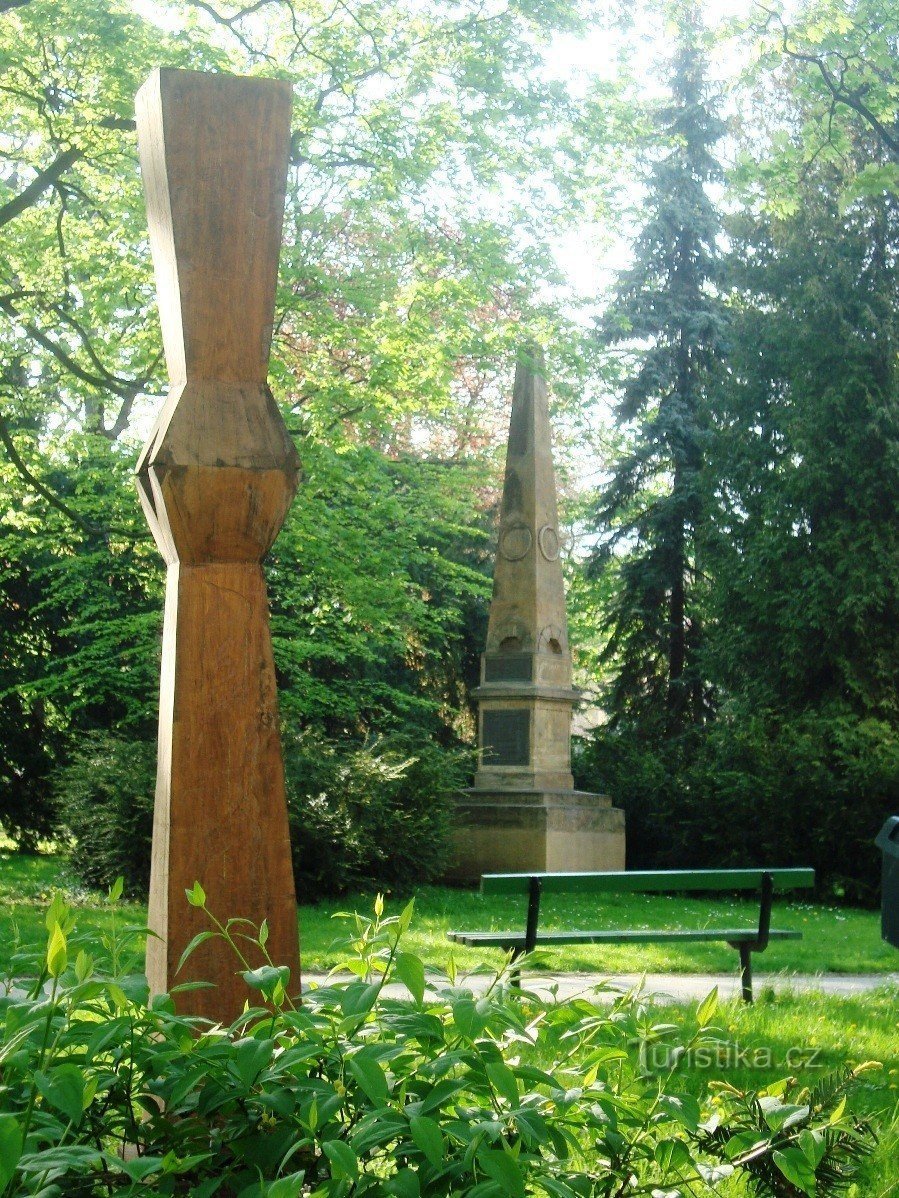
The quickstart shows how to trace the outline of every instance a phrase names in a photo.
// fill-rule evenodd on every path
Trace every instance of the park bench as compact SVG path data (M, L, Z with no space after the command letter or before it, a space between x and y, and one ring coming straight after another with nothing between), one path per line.
M774 868L768 869L689 870L580 873L490 874L481 877L482 895L522 895L528 898L527 915L523 931L494 931L448 932L449 939L473 947L498 947L512 954L512 961L540 946L576 944L684 942L688 943L724 941L739 951L742 995L745 1002L752 1002L752 953L763 952L771 940L801 939L801 931L772 929L770 923L773 894L814 886L813 868ZM758 891L760 904L758 926L750 928L671 929L634 929L612 928L594 930L538 931L542 894L584 894L699 892ZM512 981L519 980L517 970Z

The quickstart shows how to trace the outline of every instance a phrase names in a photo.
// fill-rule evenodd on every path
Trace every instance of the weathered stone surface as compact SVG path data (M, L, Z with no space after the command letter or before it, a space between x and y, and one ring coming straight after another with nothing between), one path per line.
M609 797L578 791L506 791L493 794L472 789L459 797L457 807L456 857L448 879L456 883L475 884L483 872L560 872L624 869L625 861L624 812L612 806Z
M521 356L516 371L492 599L478 697L480 757L473 790L460 797L457 806L456 858L450 876L457 881L474 881L482 872L615 869L624 867L624 817L605 797L574 791L570 763L571 715L580 694L573 687L546 385L540 353L532 349Z

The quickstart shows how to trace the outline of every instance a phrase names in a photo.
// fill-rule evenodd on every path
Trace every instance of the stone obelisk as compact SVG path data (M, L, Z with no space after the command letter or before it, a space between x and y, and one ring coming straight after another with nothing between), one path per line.
M624 868L624 814L607 797L574 790L570 764L571 718L580 693L573 688L547 396L541 355L533 347L521 354L516 371L486 651L482 656L481 683L476 693L479 707L479 764L473 788L457 801L456 861L450 876L459 881L473 881L486 872L614 870Z
M285 195L292 98L289 83L163 69L153 74L136 97L138 137L170 392L138 464L138 487L147 519L168 568L162 655L158 766L153 838L147 971L153 993L196 979L215 985L177 995L178 1010L230 1022L246 1000L259 1001L239 976L240 962L220 940L206 940L178 974L179 956L194 935L209 928L207 917L186 902L185 890L200 880L214 915L268 921L268 950L275 963L291 967L290 992L299 991L299 948L267 597L261 562L276 537L295 493L300 463L266 381ZM251 966L262 963L241 940Z

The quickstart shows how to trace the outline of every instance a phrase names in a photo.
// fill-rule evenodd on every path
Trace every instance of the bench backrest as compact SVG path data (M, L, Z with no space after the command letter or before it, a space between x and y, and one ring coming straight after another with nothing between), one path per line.
M481 879L481 892L486 895L509 895L528 894L531 878L540 877L542 894L562 893L583 894L688 891L720 891L759 890L764 873L771 876L774 890L779 892L812 887L814 883L814 870L810 868L774 868L768 869L633 871L582 873L546 873L484 874Z

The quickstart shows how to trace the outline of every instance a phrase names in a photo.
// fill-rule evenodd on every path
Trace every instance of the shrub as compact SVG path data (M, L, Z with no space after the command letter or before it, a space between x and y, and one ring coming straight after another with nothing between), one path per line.
M554 1198L622 1198L626 1195L705 1195L724 1177L743 1173L759 1193L779 1196L836 1194L848 1185L872 1135L845 1109L850 1077L812 1092L786 1081L758 1096L727 1088L704 1104L678 1086L678 1070L685 1053L707 1043L716 1045L714 993L700 1005L688 1026L657 1025L634 995L601 1009L585 1001L558 1003L508 989L501 974L478 996L455 978L426 978L422 961L400 947L413 907L397 919L355 919L349 968L354 980L311 990L298 1007L287 996L289 978L273 963L243 975L260 999L227 1028L176 1016L171 995L149 999L144 977L106 966L128 954L113 924L95 963L74 927L73 915L57 897L48 912L48 948L27 995L22 994L23 960L17 962L17 987L1 998L0 1191L8 1197L89 1198L100 1195L191 1194L198 1198L346 1198L350 1195L374 1198L519 1198L538 1193ZM658 1076L642 1068L645 1045L669 1039L672 1065ZM217 933L229 940L246 926L234 920ZM401 983L402 995L388 997L387 983ZM195 888L190 901L206 904Z
M465 756L422 742L412 743L396 736L360 746L327 740L310 730L291 737L285 742L285 764L295 879L300 897L344 894L365 887L403 892L439 877L447 861L453 792L461 786L464 776Z
M878 901L879 859L873 841L886 816L899 809L899 734L885 721L857 718L837 703L827 708L783 717L774 712L722 711L714 722L680 740L649 739L635 729L603 729L577 746L575 769L578 783L588 789L604 790L627 812L629 868L657 868L748 865L814 866L820 895L874 904Z
M105 889L119 876L129 878L130 894L146 896L149 884L156 760L156 742L126 740L106 732L87 733L54 776L53 785L60 822L73 838L72 869L85 885Z
M295 878L300 897L336 895L363 888L402 891L438 878L446 861L453 792L462 784L464 757L426 743L413 750L399 737L362 746L329 741L309 731L285 739L285 767ZM72 869L87 886L106 888L119 876L129 877L131 894L146 896L149 882L156 744L124 740L107 733L90 734L53 778L59 819L73 837Z
M40 703L27 704L14 694L0 694L0 828L24 852L36 852L39 840L51 838L55 832L56 814L48 783L48 775L52 767L52 759L46 743L46 731L43 707Z

